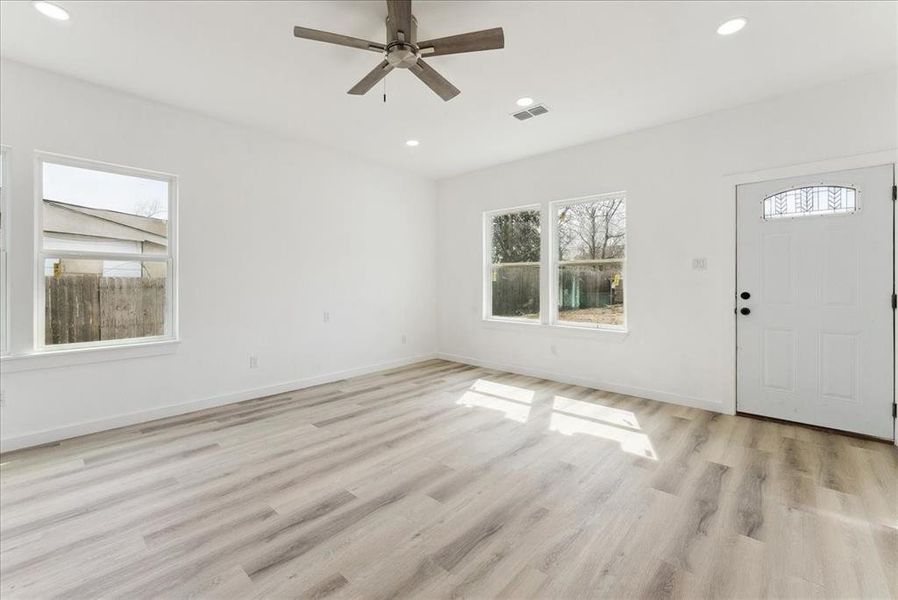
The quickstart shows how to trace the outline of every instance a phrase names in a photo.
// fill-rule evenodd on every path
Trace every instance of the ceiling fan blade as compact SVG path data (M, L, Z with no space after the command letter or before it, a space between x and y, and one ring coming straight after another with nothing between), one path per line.
M413 42L412 19L411 0L387 0L387 4L390 28L391 41L397 39L401 41Z
M386 76L394 68L385 61L383 61L370 72L352 88L347 93L357 95L363 95L368 92L371 88Z
M459 90L420 58L415 65L410 68L411 72L415 75L446 102L461 93Z
M294 29L294 36L300 38L329 43L378 52L383 52L386 47L382 44L357 38L329 32L296 26Z
M433 56L480 51L504 48L504 33L502 28L496 28L462 34L424 41L418 44L422 56Z

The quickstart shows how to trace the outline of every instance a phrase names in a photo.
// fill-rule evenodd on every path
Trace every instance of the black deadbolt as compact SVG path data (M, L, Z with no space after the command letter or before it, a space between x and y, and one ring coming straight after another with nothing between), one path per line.
M743 315L747 315L751 312L749 308L745 307L744 307L740 309L740 313Z
M741 293L740 296L743 300L746 300L750 298L751 296L749 292L745 291Z

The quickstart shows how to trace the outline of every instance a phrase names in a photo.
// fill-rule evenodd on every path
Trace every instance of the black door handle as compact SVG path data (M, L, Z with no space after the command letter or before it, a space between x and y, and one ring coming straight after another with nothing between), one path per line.
M740 313L743 315L747 315L750 314L751 310L749 309L750 308L744 307L740 309Z
M741 293L740 296L743 300L746 300L750 298L751 296L751 294L749 292L745 291Z

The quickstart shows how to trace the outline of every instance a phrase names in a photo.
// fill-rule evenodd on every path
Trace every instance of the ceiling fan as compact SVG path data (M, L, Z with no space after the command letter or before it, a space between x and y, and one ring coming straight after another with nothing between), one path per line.
M293 29L296 37L335 44L382 53L386 58L347 92L351 94L363 95L395 68L408 69L446 102L461 92L425 62L422 57L436 56L504 48L504 33L501 27L417 42L417 21L411 11L411 0L387 0L388 15L386 19L387 41L383 44L348 36L298 26Z

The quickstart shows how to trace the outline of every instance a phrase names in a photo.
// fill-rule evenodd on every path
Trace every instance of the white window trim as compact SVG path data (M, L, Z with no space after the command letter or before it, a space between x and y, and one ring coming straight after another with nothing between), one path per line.
M88 351L95 360L108 360L109 352L95 352L104 349L119 352L128 347L137 347L141 349L136 355L143 355L145 349L159 345L169 347L171 342L178 342L178 179L176 175L36 150L34 168L34 308L34 329L33 352L20 356L24 358L33 358L40 355L69 356ZM159 254L47 251L43 250L43 163L50 163L162 181L168 185L168 254ZM46 258L73 256L83 257L88 255L98 259L140 261L162 261L167 263L166 318L166 333L161 336L157 336L46 346L45 341L45 325L44 320L45 292L44 271Z
M10 350L10 329L11 325L10 312L10 285L9 268L10 264L8 259L11 216L9 201L10 175L9 160L10 154L8 146L0 145L0 169L2 169L2 187L0 187L0 210L3 222L2 231L2 239L0 239L0 260L3 264L2 273L6 280L3 283L3 296L0 300L2 307L0 311L0 318L3 322L2 333L0 337L0 356L7 356Z
M552 326L575 330L621 333L628 333L628 295L627 291L628 279L628 252L625 248L625 255L623 259L605 259L606 262L622 262L624 305L624 322L621 326L609 325L592 325L558 320L558 270L560 262L557 255L558 240L557 242L558 230L557 215L560 208L586 202L597 201L614 198L623 198L625 214L627 210L627 195L625 191L618 191L549 202L549 235L550 243L548 267L549 291L548 324ZM628 228L624 229L628 247L629 235Z
M48 349L21 354L9 354L2 358L2 370L4 374L24 371L62 367L77 365L148 357L175 353L180 343L177 339L137 338L133 340L126 340L128 343L109 346L105 345L95 345L77 348L69 348L75 344L64 345L59 349Z
M543 324L544 313L543 298L543 284L544 254L542 241L544 212L539 204L526 205L487 211L482 214L482 255L483 259L482 280L482 320L487 322L510 323L534 326ZM492 265L491 259L492 253L492 219L497 216L526 211L535 211L540 213L540 295L540 316L536 319L529 319L521 317L492 316Z
M626 211L628 203L627 191L617 191L555 201L545 204L530 204L487 211L482 214L482 319L483 325L500 327L519 325L527 327L542 326L576 337L580 335L595 337L605 337L609 340L621 341L629 335L628 282L628 251L622 259L608 259L608 262L623 262L624 324L619 326L579 324L573 322L559 321L557 317L558 296L558 259L556 255L558 230L557 213L559 208L588 201L622 197ZM540 316L538 320L521 318L492 316L492 279L491 266L492 233L491 220L495 216L530 210L540 211L541 252L540 257ZM625 234L629 243L629 229Z

